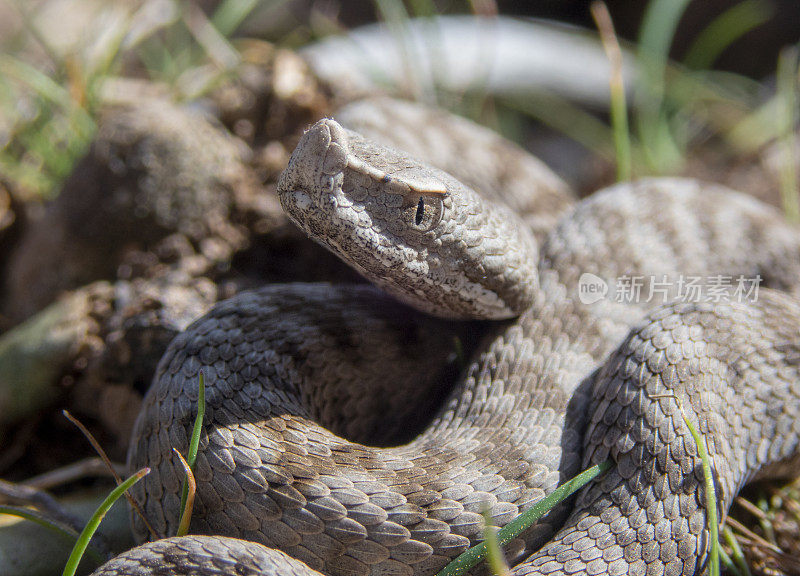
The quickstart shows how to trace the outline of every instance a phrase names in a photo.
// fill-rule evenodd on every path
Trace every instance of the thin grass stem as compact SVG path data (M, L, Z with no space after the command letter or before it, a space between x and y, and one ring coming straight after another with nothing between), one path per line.
M750 570L741 548L731 528L727 525L725 525L722 532L724 538L732 552L732 560L737 567L740 576L751 576Z
M736 576L742 576L734 562L724 549L720 547L719 551L721 563L725 570L725 575Z
M694 425L689 419L679 398L671 392L666 394L655 394L650 397L654 399L663 398L672 398L676 403L682 415L684 421L696 445L702 468L704 479L704 490L706 502L707 527L710 534L710 546L708 567L710 576L719 576L720 570L719 521L717 515L717 502L713 475L711 471L710 458L707 451L705 441Z
M611 67L610 86L611 112L611 119L616 153L617 173L617 181L627 181L631 179L631 147L627 114L627 107L623 74L623 59L619 43L615 33L612 20L606 4L601 1L596 1L591 4L591 11L600 34L601 42Z
M114 467L111 461L97 440L85 426L67 410L63 410L62 414L79 429L103 462L118 486L122 484L123 480ZM152 538L157 539L158 536L154 529L148 521L141 507L131 494L125 492L124 494L132 508L142 520Z
M483 532L484 540L486 547L487 561L491 571L496 576L511 576L510 570L497 539L497 532L496 527L492 525L489 509L483 512L485 524Z
M695 39L687 50L683 59L684 64L688 67L698 70L704 70L710 68L726 48L739 38L751 30L769 21L773 14L773 6L762 0L745 0L720 13Z

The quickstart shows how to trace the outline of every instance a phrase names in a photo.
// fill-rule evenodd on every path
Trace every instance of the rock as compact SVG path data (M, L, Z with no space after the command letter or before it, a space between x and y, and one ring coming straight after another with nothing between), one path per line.
M149 99L135 105L109 108L102 116L98 134L88 154L78 165L42 218L29 227L10 259L5 310L12 319L22 319L46 306L60 293L99 279L114 279L120 264L131 251L146 251L165 237L178 233L187 238L211 262L226 265L233 253L247 245L248 235L241 213L254 211L276 222L284 221L277 200L264 200L266 193L249 167L250 150L207 116L171 104L164 100Z

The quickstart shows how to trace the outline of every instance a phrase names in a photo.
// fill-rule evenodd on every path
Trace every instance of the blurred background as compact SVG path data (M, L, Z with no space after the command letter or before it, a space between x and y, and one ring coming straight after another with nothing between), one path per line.
M419 51L406 49L403 28L416 17L462 14L535 18L542 28L526 31L541 43L516 51L523 64L496 72L519 84L512 99L492 99L510 92L480 83L487 66L463 59L475 77L454 87L436 77L447 76L446 66L431 72L422 89L407 89L421 80L395 80L388 92L435 101L497 128L540 153L581 190L594 189L603 178L592 169L583 174L568 148L537 144L539 136L513 126L543 125L610 162L613 137L608 120L608 87L604 76L588 78L597 65L581 61L587 52L572 47L591 37L596 59L605 60L588 0L521 2L485 0L358 0L345 2L332 0L115 0L0 0L0 170L23 196L51 195L90 141L99 108L121 78L146 79L166 90L176 102L197 101L234 74L253 38L292 51L379 21L388 29L377 45L394 44L401 75L418 68ZM606 4L625 55L626 68L635 173L680 173L690 159L685 152L696 142L721 137L723 154L733 153L734 161L755 152L792 121L775 99L780 54L784 55L785 70L796 70L796 45L800 37L800 3L793 0L611 0ZM541 81L537 66L547 60L562 66L562 83L583 84L582 93ZM336 61L341 44L316 50L311 69L326 81L327 60L350 69L355 65ZM429 32L423 43L421 59L437 60L436 37L460 32ZM458 48L449 47L448 63L459 63ZM491 37L525 36L498 28ZM367 59L374 45L356 43ZM380 69L385 65L380 59L362 66ZM495 111L514 109L511 119ZM636 126L638 113L649 117ZM552 30L566 34L546 36Z

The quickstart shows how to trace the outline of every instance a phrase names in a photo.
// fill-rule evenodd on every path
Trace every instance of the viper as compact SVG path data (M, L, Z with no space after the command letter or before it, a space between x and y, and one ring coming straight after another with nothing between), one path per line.
M505 548L513 574L580 574L693 575L705 570L710 545L701 457L683 415L698 429L707 447L721 518L741 487L752 479L788 475L800 461L800 231L773 208L725 187L686 179L656 178L618 184L574 203L518 149L498 154L500 138L459 119L450 130L438 126L443 115L397 102L394 115L430 115L409 138L424 144L407 154L324 118L306 130L279 182L277 193L289 218L369 280L373 285L288 284L243 293L222 303L176 338L162 360L136 425L129 456L129 467L153 470L133 491L159 538L175 533L183 475L172 448L185 452L197 410L199 374L205 376L207 404L196 467L197 495L191 529L206 536L173 537L142 545L109 562L94 574L399 574L433 574L482 537L486 518L501 527L582 469L610 460L612 468ZM532 179L511 184L523 193L503 202L503 177L469 179L484 153L499 174L526 172ZM459 361L455 342L473 333L475 319L487 325L472 357ZM463 179L433 166L425 155L426 129L432 155L449 151L447 167L467 163ZM417 425L423 430L408 442L384 447ZM446 370L463 369L450 390L443 386ZM141 520L133 517L139 539L149 537ZM383 130L409 130L389 120ZM459 143L437 144L451 132ZM365 118L346 110L338 119Z

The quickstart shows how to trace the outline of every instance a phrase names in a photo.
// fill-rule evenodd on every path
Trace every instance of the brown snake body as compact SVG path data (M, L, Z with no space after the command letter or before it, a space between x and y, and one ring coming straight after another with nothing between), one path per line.
M196 474L199 489L191 531L226 536L162 540L127 552L95 574L433 574L482 537L484 508L500 527L586 466L612 459L613 469L581 492L573 505L556 509L506 550L515 574L696 574L705 567L708 539L700 459L678 408L679 401L707 442L723 515L743 483L759 475L784 474L797 462L800 431L800 304L796 298L800 284L800 231L784 222L777 211L725 188L683 180L647 180L603 190L573 207L546 234L546 219L523 224L511 209L490 204L453 177L323 119L305 134L278 186L288 216L383 289L419 309L448 318L490 317L498 320L424 431L409 443L389 448L372 447L403 434L405 422L436 406L453 337L470 331L462 322L441 323L408 309L372 287L273 286L223 302L174 341L161 363L139 419L129 465L154 469L134 492L157 531L164 536L175 532L182 474L171 448L185 452L196 409L198 373L205 372L208 405ZM685 275L701 276L708 292L715 278L762 278L757 297L736 292L733 285L716 289L719 298L680 298L679 289ZM594 302L578 297L586 278L614 288L620 278L644 278L640 291L664 286L663 298L616 298L611 292ZM563 213L567 202L540 202ZM278 548L305 565L266 549ZM410 400L396 392L407 384Z

